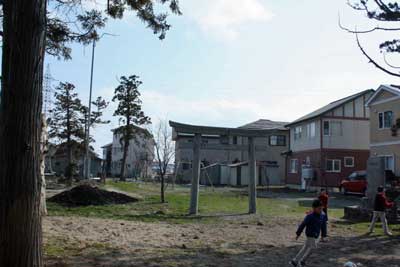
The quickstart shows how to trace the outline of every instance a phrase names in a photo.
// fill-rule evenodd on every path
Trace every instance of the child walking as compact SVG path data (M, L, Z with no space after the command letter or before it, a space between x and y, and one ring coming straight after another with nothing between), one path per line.
M327 192L324 188L322 188L318 197L318 198L321 202L322 206L322 209L326 216L327 221L328 219L328 208L329 196Z
M375 197L373 216L369 229L369 233L373 233L376 222L379 218L380 218L384 232L387 236L392 236L392 233L389 231L385 211L387 208L391 208L393 205L393 203L388 201L385 194L383 186L379 186L377 190L377 193Z
M317 248L318 241L319 241L320 234L322 231L322 238L326 237L326 227L327 221L326 216L322 210L323 206L320 200L317 199L312 202L312 211L305 217L303 221L298 228L296 235L296 240L299 238L305 228L306 240L302 248L296 256L290 263L294 267L301 267L305 266L307 259L313 250Z

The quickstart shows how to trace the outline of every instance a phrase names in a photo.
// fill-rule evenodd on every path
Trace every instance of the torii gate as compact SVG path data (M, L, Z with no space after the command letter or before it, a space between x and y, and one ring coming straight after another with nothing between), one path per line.
M170 121L169 124L173 129L175 134L182 133L194 135L193 150L193 173L191 187L190 207L189 214L194 215L198 214L199 187L201 164L200 154L201 148L210 149L242 150L248 150L249 178L249 183L248 187L249 197L249 213L252 214L256 213L256 183L257 179L256 174L256 155L255 157L256 148L254 140L257 137L266 137L270 130L255 130L236 128L210 127L211 126L199 126L186 124ZM248 145L216 144L202 144L202 135L238 136L244 137L248 137ZM257 146L257 150L266 150L268 146Z

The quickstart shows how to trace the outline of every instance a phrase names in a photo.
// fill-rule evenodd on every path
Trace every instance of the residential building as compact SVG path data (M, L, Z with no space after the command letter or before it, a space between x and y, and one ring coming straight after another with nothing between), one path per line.
M152 135L147 129L135 126L135 137L130 140L125 165L125 173L127 177L135 178L138 177L150 177L152 174L152 164L154 157L154 140ZM105 161L104 165L105 171L108 175L116 177L120 176L123 154L124 142L122 136L117 129L112 129L113 135L113 140L110 144L103 146L103 158Z
M308 185L319 187L338 187L342 179L350 175L353 171L362 170L366 170L367 161L369 156L369 110L365 105L375 90L366 90L336 101L329 104L294 121L286 126L290 129L290 149L287 154L287 175L286 184L304 188Z
M210 128L210 134L202 134L202 145L200 156L202 163L202 174L201 183L206 184L212 183L217 184L246 185L248 182L248 172L247 168L248 154L248 141L246 137L231 135L222 135L214 134L213 130L220 127L210 127L204 126L205 131ZM288 130L283 126L288 123L262 119L234 129L239 129L247 131L261 131L264 136L255 138L257 169L259 179L258 184L283 184L285 175L285 157L280 154L288 150ZM193 143L194 135L180 132L176 132L173 128L173 138L175 142L175 162L177 175L177 179L182 182L190 182L192 177ZM229 128L219 128L228 131L229 133Z
M45 173L52 174L59 176L65 175L68 165L67 144L63 143L58 145L52 144L48 144L48 151L46 155L45 162ZM85 155L84 144L73 141L72 146L72 158L73 162L76 166L76 172L75 176L83 177L84 159ZM90 169L90 173L91 177L97 177L101 175L102 169L102 159L91 149L89 153L91 160Z
M367 104L370 110L370 148L372 157L380 157L384 158L385 164L385 169L400 178L400 87L395 85L381 85L369 100Z

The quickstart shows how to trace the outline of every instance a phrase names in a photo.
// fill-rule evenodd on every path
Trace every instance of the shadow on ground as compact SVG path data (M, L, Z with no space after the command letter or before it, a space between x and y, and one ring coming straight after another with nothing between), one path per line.
M47 259L46 267L67 267L71 266L82 267L102 266L121 267L145 266L152 267L184 267L192 266L197 267L211 266L228 267L232 266L245 267L279 267L288 266L288 262L297 252L301 246L301 242L296 242L291 246L283 247L271 245L264 245L248 243L224 243L217 247L205 247L199 248L186 246L146 250L139 248L129 251L122 249L118 250L114 249L106 251L100 255L83 255L62 259ZM347 261L358 262L367 267L376 267L380 266L391 267L400 267L400 237L391 238L380 236L359 236L350 238L332 238L329 243L320 244L320 248L311 256L307 266L340 267Z

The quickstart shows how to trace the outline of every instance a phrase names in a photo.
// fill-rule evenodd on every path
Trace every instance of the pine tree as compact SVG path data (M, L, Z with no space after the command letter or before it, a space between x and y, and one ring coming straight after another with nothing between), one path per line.
M125 181L125 168L127 155L130 141L135 138L137 127L143 125L150 123L150 118L146 116L142 110L142 103L140 96L139 88L142 83L137 76L134 75L129 77L122 76L120 79L120 85L115 89L114 96L112 100L114 102L118 102L118 106L114 113L114 116L119 116L119 119L123 126L118 128L115 133L121 135L121 143L123 146L123 155L120 176L121 181Z
M81 101L78 97L77 93L74 92L75 86L70 83L60 83L57 89L56 87L54 108L50 110L51 118L49 124L50 129L49 134L50 138L57 140L59 144L66 145L67 159L68 163L65 172L65 176L71 184L73 176L76 172L76 160L73 155L76 144L81 144L84 140L84 125L82 124L83 116L83 107Z

